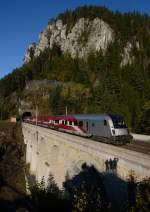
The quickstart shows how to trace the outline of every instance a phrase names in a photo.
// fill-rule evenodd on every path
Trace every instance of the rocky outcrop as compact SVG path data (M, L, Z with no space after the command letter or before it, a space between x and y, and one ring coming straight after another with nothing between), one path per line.
M107 23L102 20L98 18L96 18L92 21L88 19L82 18L80 19L79 19L77 23L67 32L67 27L66 23L65 26L61 20L54 21L49 23L45 30L40 34L38 44L33 43L35 44L30 45L26 52L24 62L28 62L32 59L32 55L33 56L37 57L40 53L42 51L46 48L48 47L52 48L54 44L56 44L61 47L62 52L66 53L66 52L70 53L72 57L76 57L77 55L81 58L86 58L89 52L93 51L97 51L101 49L103 51L105 51L110 43L114 40L114 34L113 30Z
M124 46L124 51L122 55L121 67L122 66L124 66L128 64L131 65L134 59L134 57L132 55L132 51L133 47L131 43L129 42L128 41L125 47Z
M34 43L30 44L26 51L24 59L25 64L26 63L30 62L30 60L31 60L33 56L35 56L36 49L36 45L37 44Z

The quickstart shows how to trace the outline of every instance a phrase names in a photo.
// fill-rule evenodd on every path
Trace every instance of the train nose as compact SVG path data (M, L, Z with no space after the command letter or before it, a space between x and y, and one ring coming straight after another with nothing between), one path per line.
M115 134L112 134L118 136L123 135L127 135L128 134L128 130L126 129L115 129L114 132L115 130Z

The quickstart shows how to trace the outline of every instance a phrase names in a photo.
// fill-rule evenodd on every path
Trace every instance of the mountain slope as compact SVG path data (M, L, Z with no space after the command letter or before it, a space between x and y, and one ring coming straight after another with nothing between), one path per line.
M41 114L46 114L50 113L59 114L65 113L66 104L70 113L96 113L113 112L123 114L129 126L135 131L145 133L150 133L150 122L149 118L150 110L150 17L146 15L141 15L137 13L120 14L119 12L114 13L102 7L86 6L78 8L74 11L67 11L63 14L61 14L54 20L49 21L48 25L40 35L39 42L31 45L28 49L25 55L25 62L21 68L17 69L0 81L1 99L2 104L6 106L5 111L2 111L5 116L11 113L17 113L18 107L22 107L17 100L28 103L29 107L33 109L37 103ZM37 80L42 80L47 79L49 83L46 87L42 86L34 86L37 88L28 89L26 85L28 81ZM40 101L35 101L35 99L40 99ZM5 109L2 105L1 110ZM12 106L17 104L17 107Z

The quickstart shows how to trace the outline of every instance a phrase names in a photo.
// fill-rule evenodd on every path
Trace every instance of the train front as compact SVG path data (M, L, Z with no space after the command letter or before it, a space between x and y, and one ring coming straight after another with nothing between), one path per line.
M120 115L109 114L109 116L111 120L110 121L111 131L112 137L110 138L114 141L112 142L119 143L128 143L132 141L132 137L129 133L129 131L126 124L125 123L123 117Z

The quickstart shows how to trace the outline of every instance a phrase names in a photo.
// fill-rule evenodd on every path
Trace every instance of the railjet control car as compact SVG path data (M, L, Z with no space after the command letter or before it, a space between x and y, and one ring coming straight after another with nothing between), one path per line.
M37 124L39 126L46 127L57 130L86 137L92 137L92 138L103 142L115 144L120 144L129 142L132 140L132 136L130 135L127 127L124 121L122 116L114 114L102 114L86 115L82 114L84 115L73 115L51 116L42 116L34 117L26 117L24 120L25 122L33 124Z

